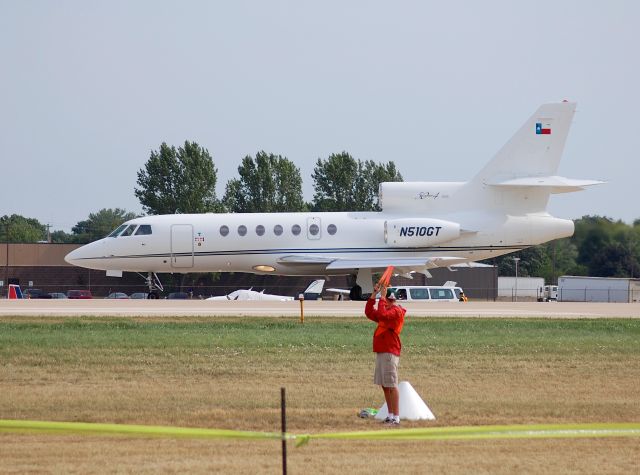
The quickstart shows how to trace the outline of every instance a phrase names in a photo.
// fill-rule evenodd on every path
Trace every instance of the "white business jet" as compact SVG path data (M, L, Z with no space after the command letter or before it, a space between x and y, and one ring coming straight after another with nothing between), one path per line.
M215 300L248 301L294 301L297 297L278 295L265 293L264 290L259 292L251 289L238 289L226 295L220 296L215 296L205 299L208 300ZM305 299L317 300L321 294L324 286L325 280L323 279L319 279L313 281L302 293Z
M264 274L311 276L352 275L351 298L357 299L373 291L372 273L392 265L401 274L409 276L416 271L429 276L429 269L491 258L574 234L573 221L553 217L546 210L550 194L580 191L586 186L603 183L599 181L570 179L556 175L576 105L569 101L542 105L478 174L468 182L383 182L378 190L382 212L255 213L251 214L187 214L148 216L127 221L106 237L71 252L65 258L68 263L88 268L106 270L109 275L122 275L122 271L146 272L150 298L156 297L159 281L154 273L223 272L246 272Z

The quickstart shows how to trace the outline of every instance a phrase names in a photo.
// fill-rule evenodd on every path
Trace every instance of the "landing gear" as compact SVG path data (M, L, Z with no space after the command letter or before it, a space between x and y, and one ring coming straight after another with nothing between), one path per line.
M160 280L156 273L151 271L147 273L147 277L144 277L149 290L147 297L147 299L159 299L160 293L164 290Z
M373 292L372 272L371 269L359 269L356 276L352 276L350 284L353 283L349 295L351 300L361 301L367 299Z
M349 296L350 300L355 301L359 301L363 300L362 292L362 288L358 285L356 284L350 289Z

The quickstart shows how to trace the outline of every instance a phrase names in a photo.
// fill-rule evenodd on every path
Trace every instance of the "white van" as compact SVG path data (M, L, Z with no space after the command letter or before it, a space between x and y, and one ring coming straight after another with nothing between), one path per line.
M387 293L394 292L398 301L422 301L445 302L458 302L460 294L463 290L459 287L443 286L395 286L388 288Z
M538 293L537 301L540 302L547 301L545 302L554 301L558 300L558 285L546 285L539 288Z

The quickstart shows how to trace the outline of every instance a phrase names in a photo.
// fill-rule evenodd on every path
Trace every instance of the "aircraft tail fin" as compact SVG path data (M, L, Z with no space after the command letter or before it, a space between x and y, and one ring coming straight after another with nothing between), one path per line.
M503 146L489 163L473 178L471 182L487 184L494 184L502 181L520 178L539 177L546 177L556 175L577 103L564 101L560 103L551 103L542 105L524 124L508 142Z
M319 279L312 282L311 282L309 286L305 289L304 293L314 293L318 294L322 293L325 281L324 279Z
M552 103L541 105L538 109L472 180L466 183L457 203L474 203L489 208L498 208L507 214L545 213L550 195L556 193L563 193L582 190L586 186L600 184L604 182L592 180L577 180L556 176L577 103L564 101L560 103Z
M15 284L9 284L8 289L8 294L7 298L10 299L22 299L24 298L23 294L19 285Z
M308 298L308 295L312 295L319 296L322 292L324 287L325 281L324 279L313 280L309 285L304 291L305 298Z

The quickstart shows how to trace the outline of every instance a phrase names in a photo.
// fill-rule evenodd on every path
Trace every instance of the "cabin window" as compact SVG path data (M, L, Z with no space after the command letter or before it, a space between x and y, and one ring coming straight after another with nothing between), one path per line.
M121 237L126 237L131 236L136 228L136 225L130 225L122 232Z
M309 227L309 233L314 236L318 235L320 230L318 225L316 224L311 224Z
M222 225L219 230L221 236L225 237L226 236L229 234L229 227L226 225Z
M151 235L152 233L152 229L150 225L140 225L135 233L135 235Z
M239 235L241 236L245 236L247 232L247 227L244 225L240 225L237 230Z
M327 228L327 232L331 235L335 235L337 231L337 228L335 224L329 224Z
M451 289L439 289L431 288L429 289L431 296L432 299L452 299L453 297L453 293Z
M116 237L128 226L125 224L118 226L113 232L112 232L106 237Z
M274 226L274 234L278 236L282 235L283 233L283 228L280 224Z
M263 236L265 232L265 227L262 225L257 225L255 230L257 235L259 236Z
M297 236L298 235L301 233L301 228L298 224L294 224L291 229L292 234Z

